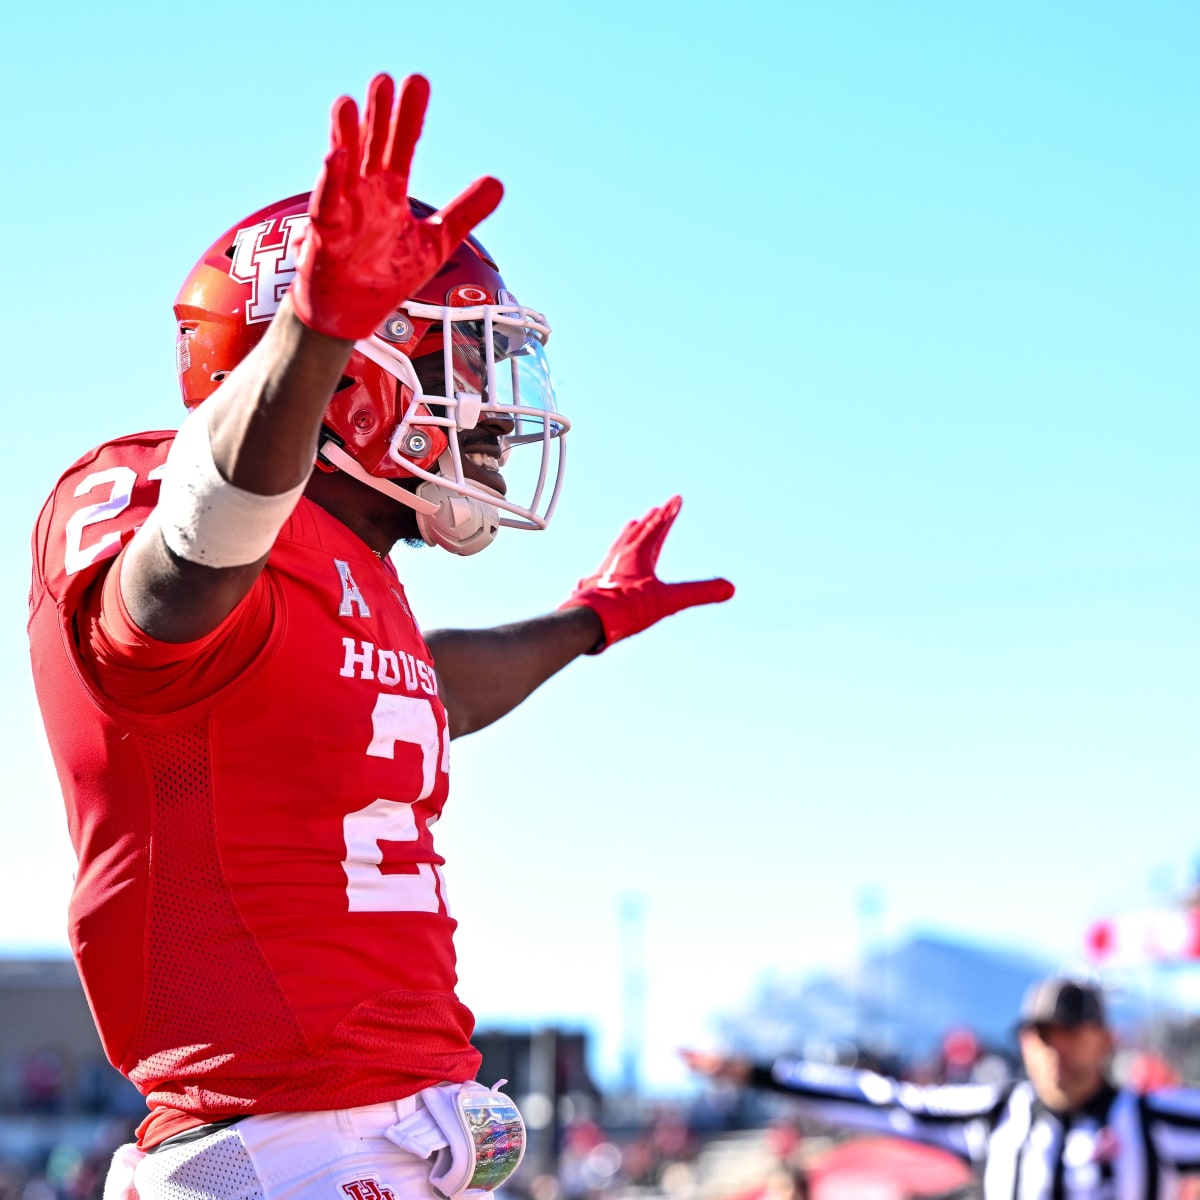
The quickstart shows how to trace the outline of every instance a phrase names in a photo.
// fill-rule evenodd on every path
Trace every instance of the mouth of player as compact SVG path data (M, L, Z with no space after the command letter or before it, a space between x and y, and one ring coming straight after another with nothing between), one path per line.
M503 453L499 445L463 448L461 458L465 477L504 496L507 490L506 484L501 472Z

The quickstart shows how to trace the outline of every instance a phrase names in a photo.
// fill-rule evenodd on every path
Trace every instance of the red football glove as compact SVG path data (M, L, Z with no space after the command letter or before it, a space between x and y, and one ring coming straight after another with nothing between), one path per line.
M310 226L299 254L291 293L294 310L304 324L319 332L350 341L366 337L401 303L426 283L473 227L497 207L504 189L496 178L481 177L431 218L416 219L408 203L408 182L413 152L421 130L429 93L429 83L417 74L405 79L394 108L395 85L390 76L381 73L372 80L361 128L357 106L350 97L342 97L333 105L331 147L309 202Z
M676 495L663 506L653 509L640 520L630 521L613 545L598 571L579 582L574 592L559 608L588 606L599 616L605 631L605 639L588 653L596 654L617 641L642 631L667 616L691 606L726 601L734 595L734 586L724 578L664 584L654 573L665 538L680 510L682 497Z

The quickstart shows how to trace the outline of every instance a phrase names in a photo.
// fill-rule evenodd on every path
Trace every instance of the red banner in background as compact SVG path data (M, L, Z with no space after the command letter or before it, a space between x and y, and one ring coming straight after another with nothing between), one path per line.
M1085 936L1085 949L1090 959L1097 964L1108 966L1192 961L1200 959L1200 907L1135 912L1096 921L1088 929Z

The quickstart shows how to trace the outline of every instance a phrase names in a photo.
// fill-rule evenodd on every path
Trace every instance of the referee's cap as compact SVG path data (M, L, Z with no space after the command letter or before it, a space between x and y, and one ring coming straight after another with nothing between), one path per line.
M1072 1028L1090 1024L1106 1027L1107 1023L1103 996L1100 988L1095 984L1082 980L1063 977L1051 977L1033 984L1024 995L1018 1027L1023 1029L1041 1025L1049 1025Z

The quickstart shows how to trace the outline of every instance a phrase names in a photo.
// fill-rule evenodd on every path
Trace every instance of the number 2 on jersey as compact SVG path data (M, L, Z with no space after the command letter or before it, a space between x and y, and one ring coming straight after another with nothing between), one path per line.
M432 863L416 863L416 874L384 874L381 841L417 841L421 835L414 805L432 792L438 769L447 770L448 743L439 730L433 708L427 699L380 692L372 713L373 735L367 755L393 759L396 742L414 745L421 751L422 791L413 803L380 798L343 818L346 858L342 864L347 878L347 892L350 911L418 911L435 913L439 911L439 884L443 903L447 894L441 870Z

